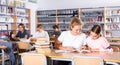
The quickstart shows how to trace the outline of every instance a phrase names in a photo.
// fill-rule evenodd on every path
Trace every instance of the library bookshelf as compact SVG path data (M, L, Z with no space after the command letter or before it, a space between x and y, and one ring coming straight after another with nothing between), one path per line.
M8 35L9 33L9 32L13 31L17 32L18 31L17 27L19 23L21 23L25 24L26 29L30 31L30 9L27 9L26 6L25 2L26 4L26 2L22 0L23 1L18 0L14 1L16 0L0 0L0 32L7 32Z
M85 32L90 31L90 30L92 26L97 24L101 26L102 30L102 32L101 32L103 35L104 36L107 38L109 38L120 37L120 34L116 34L116 33L120 33L120 8L119 6L115 6L113 7L104 7L88 8L81 8L69 9L65 9L49 10L38 10L37 13L37 24L43 24L45 30L49 31L47 32L51 32L53 31L52 26L55 24L57 24L62 31L70 29L69 28L69 24L71 20L72 17L79 17L82 21L83 22L82 31Z

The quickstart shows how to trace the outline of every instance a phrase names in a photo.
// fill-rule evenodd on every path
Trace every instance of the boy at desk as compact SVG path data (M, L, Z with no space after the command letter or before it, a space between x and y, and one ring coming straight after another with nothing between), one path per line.
M105 37L101 36L100 32L101 34L101 29L100 25L94 25L91 30L90 32L90 36L86 39L85 44L86 46L87 44L88 49L91 51L113 51L111 47L110 46L110 45Z
M54 31L51 37L57 39L61 33L61 31L59 29L58 25L54 25L53 27Z
M18 26L19 31L18 32L16 35L15 40L26 39L28 39L30 36L29 32L26 30L24 24L20 23Z

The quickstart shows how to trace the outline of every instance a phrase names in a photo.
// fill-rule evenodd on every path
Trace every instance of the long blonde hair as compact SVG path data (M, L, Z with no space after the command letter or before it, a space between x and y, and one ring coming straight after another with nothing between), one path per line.
M69 24L69 28L71 31L73 27L77 25L83 26L82 25L82 21L77 17L75 17L71 19L71 23Z

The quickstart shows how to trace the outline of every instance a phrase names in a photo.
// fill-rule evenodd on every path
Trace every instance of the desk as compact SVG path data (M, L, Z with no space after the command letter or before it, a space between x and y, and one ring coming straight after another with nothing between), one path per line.
M120 46L120 42L110 42L110 45L116 45Z
M104 59L104 61L109 62L119 62L120 64L120 52L106 53L108 52L96 52L92 53L56 53L48 54L47 56L53 59L63 59L68 60L66 59L71 60L73 56L95 56L100 57Z
M78 52L72 53L67 52L65 53L57 53L53 51L50 53L45 54L45 55L53 60L59 60L72 61L73 56L90 56L101 57L101 58L105 60L103 61L110 62L116 62L120 63L120 52L99 52L85 53L76 53ZM28 53L33 54L31 53L36 54L38 54L34 51L30 51L32 52L25 52ZM21 55L22 55L22 54L21 53Z

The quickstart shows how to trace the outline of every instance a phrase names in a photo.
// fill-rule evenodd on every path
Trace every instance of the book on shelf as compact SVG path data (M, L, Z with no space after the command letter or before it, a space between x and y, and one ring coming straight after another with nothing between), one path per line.
M0 32L2 30L2 26L0 26Z
M10 6L15 6L15 1L13 0L7 0L7 5Z
M7 0L0 0L0 4L5 5L7 5Z
M24 8L26 7L26 0L16 0L15 3L16 8L17 7Z
M0 20L0 22L5 23L6 22L6 18L5 17L1 17Z
M6 7L4 6L0 6L0 14L6 14Z
M3 30L7 30L7 26L2 26L1 30L2 29Z
M14 12L14 8L12 7L8 7L7 10L7 14L12 15Z

